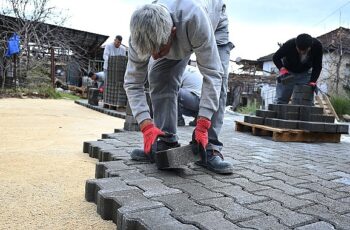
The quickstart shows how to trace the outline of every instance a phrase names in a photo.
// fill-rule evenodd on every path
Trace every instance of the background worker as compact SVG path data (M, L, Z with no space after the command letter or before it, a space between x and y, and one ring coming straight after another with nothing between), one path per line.
M122 36L118 35L115 38L113 43L106 44L103 55L104 63L103 67L104 71L105 77L107 77L108 61L108 60L110 56L126 56L126 51L125 47L121 45L122 40Z
M196 119L198 115L200 99L203 80L203 77L197 68L188 64L181 78L180 88L178 94L178 126L185 126L185 121L182 115L189 116L195 118L193 121L189 122L189 126L196 126Z
M276 97L275 104L288 104L293 92L293 89L296 84L307 84L315 89L317 79L318 79L322 69L323 48L321 42L307 34L301 34L294 38L289 40L281 46L273 56L273 62L279 70L279 78L283 78L287 76L292 77L288 83L277 82L276 91Z
M230 55L233 44L229 42L228 29L228 20L225 12L226 8L221 0L198 1L194 0L178 0L175 5L173 0L159 0L143 6L134 12L131 18L130 25L131 36L130 37L128 62L124 84L131 109L135 118L139 124L144 138L144 150L134 150L131 154L132 160L146 160L151 154L151 147L157 140L157 147L156 152L179 146L177 132L177 103L181 77L192 53L195 53L199 69L203 77L203 83L197 122L194 132L194 138L197 143L207 150L207 161L201 161L196 163L217 173L232 173L233 169L232 164L224 160L221 151L223 145L218 139L219 134L222 126L227 94L227 80ZM148 74L154 121L152 120L144 91L144 85L150 55L155 60ZM165 132L169 134L165 136Z
M88 77L92 80L97 84L97 88L99 88L99 89L104 87L105 78L104 73L104 72L100 71L102 72L89 72Z

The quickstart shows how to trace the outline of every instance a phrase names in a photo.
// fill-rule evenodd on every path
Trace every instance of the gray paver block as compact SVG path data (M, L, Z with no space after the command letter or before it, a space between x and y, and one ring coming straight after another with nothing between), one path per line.
M120 225L116 226L118 230L135 229L153 229L157 230L168 229L180 230L185 229L199 229L192 225L188 224L184 224L180 222L171 216L171 210L164 208L158 208L156 209L152 209L138 212L128 213L124 214Z
M349 134L349 126L344 124L338 124L337 127L337 133L344 134Z
M289 120L299 120L299 112L287 112L285 115L284 119Z
M288 129L297 129L298 127L299 121L285 120L281 120L278 122L278 126L279 128Z
M256 110L256 115L257 117L272 118L276 118L277 113L275 111L265 110Z
M319 114L311 114L310 117L310 121L317 122L333 123L334 123L335 119L335 118L336 117L327 115Z
M323 113L323 108L314 106L300 106L300 116L305 115L317 114L322 115Z
M236 225L224 218L224 214L218 211L211 211L209 212L201 213L194 215L183 216L180 218L187 223L189 223L193 224L197 226L201 229L210 230L225 230L229 229L232 230L237 229L241 229Z
M312 215L317 217L333 225L338 229L349 229L350 223L350 218L345 215L339 215L338 213L331 211L326 207L322 205L314 205L312 206L303 208L298 210L300 213L304 213Z
M195 214L209 211L214 210L210 207L205 205L201 205L194 202L193 200L189 199L189 195L183 193L181 194L176 194L157 197L153 198L153 199L161 202L167 206L168 208L172 210L172 215L175 216L191 215Z
M118 171L127 170L131 170L135 169L135 167L126 165L124 162L120 161L112 161L108 162L102 162L96 163L95 178L103 178L108 177L108 172L111 171Z
M150 200L143 196L142 191L140 190L113 191L107 190L99 190L97 197L97 212L103 219L108 220L112 220L116 223L121 220L123 214L138 211L149 209L164 207L162 203Z
M239 203L240 204L249 204L259 202L260 202L270 199L268 198L263 196L259 196L248 192L243 190L240 186L227 186L229 187L218 188L212 189L215 191L226 195L227 196L234 198L235 202Z
M290 185L286 183L281 180L271 180L267 181L263 181L258 183L263 184L267 186L273 187L273 188L281 190L287 194L291 195L295 195L302 194L308 192L309 192L309 190L300 188Z
M305 183L307 184L302 184L298 185L298 187L305 188L313 191L316 192L324 194L325 196L334 199L339 199L347 197L349 197L349 194L345 192L339 192L334 189L330 189L318 183Z
M197 183L193 182L195 183L185 184L181 184L173 185L173 187L174 187L181 190L181 191L185 192L190 195L190 198L193 199L197 200L208 199L213 198L222 197L223 195L217 192L214 192L206 188L202 185L199 183Z
M323 194L319 193L309 193L311 194L306 194L299 196L300 198L309 200L317 204L321 204L329 208L329 210L334 211L340 213L345 213L350 212L350 204L348 203L339 202L339 201L326 197Z
M298 129L306 130L312 132L325 132L325 124L320 122L312 122L302 121L304 122L299 122L298 127L300 128Z
M251 220L246 221L238 223L242 226L248 228L250 228L262 230L285 230L290 229L290 228L280 223L277 218L276 218L272 216L261 216L263 217L254 218Z
M284 173L280 172L273 172L269 173L266 173L263 175L275 178L283 181L291 185L294 185L304 183L308 183L309 181L305 179L301 179L297 177L288 175Z
M311 224L296 228L295 230L333 230L335 229L333 225L329 223L322 221L314 223Z
M324 132L329 133L337 133L337 124L329 123L325 123L324 126Z
M278 112L279 108L279 105L277 104L269 104L268 106L268 110L276 112Z
M225 183L221 181L216 179L209 175L194 175L187 177L187 178L198 182L203 184L204 187L208 188L223 187L231 185L229 183Z
M182 193L180 190L172 188L169 187L164 185L161 180L155 178L149 177L143 179L128 181L129 186L130 185L137 186L146 192L142 193L147 197L153 197L166 195Z
M244 122L250 123L253 124L263 125L264 123L264 117L250 116L245 116L244 118Z
M250 219L254 217L265 215L263 213L258 211L249 209L235 202L233 198L225 197L221 197L223 198L216 198L199 201L203 204L209 205L214 208L219 210L224 213L225 213L225 217L234 223Z
M127 185L125 182L118 178L106 178L102 179L97 179L87 180L85 186L85 199L90 202L97 202L97 195L100 190L118 191L131 190L138 190L138 188Z
M240 171L235 171L234 173L246 178L253 182L259 182L268 180L272 180L273 178L271 177L262 175L258 173L256 173L250 170L238 170Z
M238 185L244 189L245 191L252 192L268 189L270 188L270 187L262 185L259 184L251 181L245 178L243 178L239 177L241 178L223 179L224 182L227 182Z
M175 170L163 170L153 174L149 174L148 176L156 178L162 180L165 185L169 186L177 184L184 184L194 182L193 180L181 177L181 172L179 172Z
M254 193L257 195L269 197L274 200L280 202L285 207L293 210L298 208L303 207L308 205L313 204L313 202L306 200L300 199L282 192L282 191L275 189L268 189L270 190L265 190L257 192Z
M250 205L247 207L259 210L274 216L281 220L281 224L282 223L290 227L295 227L299 225L306 224L311 223L309 222L314 222L316 218L312 216L304 214L301 214L284 207L279 203L275 201L268 201L264 202Z
M187 146L183 146L176 148L170 149L163 151L156 152L155 156L155 160L156 164L159 169L169 169L178 168L186 165L192 162L194 162L200 160L200 156L193 153L191 145L185 145Z

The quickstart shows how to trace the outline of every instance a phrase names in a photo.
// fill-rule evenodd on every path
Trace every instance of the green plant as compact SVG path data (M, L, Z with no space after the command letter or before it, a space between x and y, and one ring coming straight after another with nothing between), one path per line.
M334 109L339 117L340 117L345 114L350 114L350 98L345 96L334 95L332 96L331 96L330 100Z
M255 101L254 102L248 103L247 106L243 107L240 107L236 110L240 113L245 114L255 114L256 110L261 106Z

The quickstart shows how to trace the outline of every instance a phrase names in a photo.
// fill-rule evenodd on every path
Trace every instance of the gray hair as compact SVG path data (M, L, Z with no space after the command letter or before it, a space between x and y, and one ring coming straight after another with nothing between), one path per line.
M131 37L131 44L137 52L139 57L144 59L148 57L155 51L159 51L161 46L168 43L171 32L173 26L173 22L169 12L164 6L156 4L146 4L134 12L131 18L130 25Z

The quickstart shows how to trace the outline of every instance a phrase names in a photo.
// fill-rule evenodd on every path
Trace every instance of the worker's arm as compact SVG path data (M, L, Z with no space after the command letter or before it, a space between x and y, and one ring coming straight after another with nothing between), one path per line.
M317 40L315 41L314 39L314 48L312 56L313 55L314 55L313 59L313 63L311 77L310 82L316 82L318 79L320 75L322 68L323 49L322 44Z
M276 52L273 56L273 61L276 67L280 70L284 67L282 61L283 58L287 56L288 50L290 49L289 45L289 41L288 41L282 45Z
M195 54L196 54L197 64L200 71L203 76L203 81L201 97L198 116L206 118L210 120L214 112L218 110L219 100L223 75L223 70L218 51L213 29L210 21L203 9L199 8L193 12L195 12L192 18L187 23L187 30L189 35L189 39Z
M150 109L147 103L146 96L144 90L144 86L147 74L148 60L140 60L136 52L133 48L131 42L129 42L128 62L125 74L124 82L124 86L128 99L129 104L133 114L138 123L141 124L145 120L151 120Z

